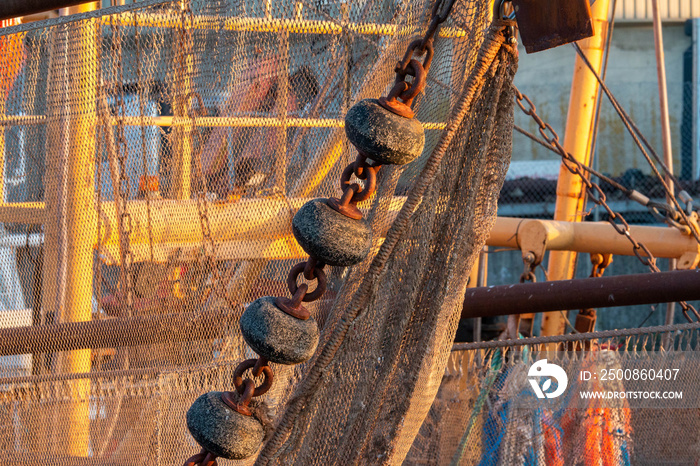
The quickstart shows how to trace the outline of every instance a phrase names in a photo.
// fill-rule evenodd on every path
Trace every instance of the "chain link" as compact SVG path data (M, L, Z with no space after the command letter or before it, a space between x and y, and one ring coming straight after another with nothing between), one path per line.
M410 105L414 97L423 90L433 54L432 43L440 24L445 21L455 1L448 0L443 9L443 0L437 0L434 5L428 30L422 39L415 40L409 45L403 60L399 62L396 68L396 82L390 94L391 98L389 107L398 105L399 110L390 110L408 117L414 117ZM276 306L287 314L302 320L309 319L310 313L302 306L302 302L318 301L325 292L327 279L323 269L325 264L312 256L306 261L295 265L290 271L287 282L291 298L278 297L275 301ZM362 219L362 214L357 207L357 203L369 199L376 190L377 173L382 165L367 163L367 156L358 151L357 159L345 168L340 181L342 193L341 199L331 198L327 202L330 207L349 218ZM236 369L234 382L237 392L223 392L221 399L225 404L242 414L251 415L248 404L253 397L263 395L271 386L273 381L272 372L265 357L243 361ZM200 143L198 171L201 181L201 191L196 195L204 239L214 248L207 214L206 181L202 172ZM216 465L216 457L205 449L185 462L186 466L205 465L212 466ZM242 373L252 368L253 377L265 376L262 385L255 387L254 381L248 378L242 379ZM316 280L317 284L314 290L309 293L307 283L297 284L297 278L302 275L308 281ZM414 53L427 56L422 64L411 58ZM204 108L199 94L193 93L186 98L188 106L193 95L199 99L200 108ZM352 176L363 181L363 186L351 180ZM196 115L191 113L192 123L196 130ZM410 84L404 81L408 74L414 78ZM386 103L387 99L383 97L379 101ZM397 102L395 98L400 98L404 102Z
M536 281L536 276L535 272L537 265L536 256L532 253L528 251L523 257L524 270L520 277L520 283L530 282L535 283Z
M561 157L564 166L572 173L580 177L591 202L605 209L608 215L608 221L618 234L622 235L631 243L634 255L652 272L660 272L654 256L646 246L633 238L630 232L630 226L621 213L613 211L607 203L606 197L599 185L595 183L585 176L582 164L566 151L559 141L559 136L550 125L543 121L536 112L536 107L530 99L513 86L516 98L516 104L524 113L532 118L538 126L540 134L549 145L553 147ZM700 315L696 309L685 301L680 301L680 305L684 315L689 322L694 322L688 312L693 313L697 320L700 321Z
M197 123L197 116L207 116L207 111L201 95L197 91L192 91L185 96L183 103L183 109L190 119L190 131L197 139L197 150L194 164L198 179L198 190L194 193L202 235L202 246L205 259L209 264L211 271L211 284L202 296L202 302L206 301L213 291L221 299L227 300L225 291L217 289L221 286L219 273L216 246L212 234L211 223L209 217L209 205L207 183L203 168L203 162L202 157L205 144ZM189 54L194 43L192 35L194 15L188 2L182 9L182 20L183 28L182 37L185 54ZM197 102L197 108L193 109L191 105L193 97ZM188 73L186 63L181 63L184 73ZM187 77L191 82L191 77Z
M589 278L595 278L602 277L607 267L612 263L613 259L612 254L592 253L590 255L591 265L592 263L592 268Z
M137 90L138 94L139 110L141 134L142 170L145 187L144 197L146 202L147 214L147 223L149 243L150 262L154 263L154 247L152 221L150 183L150 176L146 159L146 138L145 107L146 93L142 77L142 56L141 35L140 28L136 28L134 39L137 57L137 82L139 86ZM134 11L134 23L138 24L136 11Z
M134 256L130 246L130 239L133 227L132 218L127 209L130 190L129 178L127 172L128 145L125 136L124 128L125 106L123 85L116 83L123 83L123 56L120 37L119 36L122 32L120 25L116 22L112 24L112 37L118 59L117 68L118 78L113 87L116 106L113 116L117 119L116 132L116 142L118 169L118 185L115 190L116 197L115 202L119 202L121 206L121 214L118 222L118 226L121 243L121 255L123 274L122 294L124 292L129 317L132 313L134 302L134 287L135 283L134 272ZM109 126L106 130L110 132Z

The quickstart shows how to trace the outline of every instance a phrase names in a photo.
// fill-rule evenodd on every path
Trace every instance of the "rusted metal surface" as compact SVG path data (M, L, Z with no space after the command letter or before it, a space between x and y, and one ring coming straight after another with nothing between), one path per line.
M327 200L327 204L333 209L347 217L352 219L359 220L363 218L362 212L357 208L356 204L351 203L351 199L353 198L358 187L358 185L353 185L350 189L346 189L340 199L336 198L331 198Z
M155 315L122 318L26 327L5 328L0 330L0 355L9 355L63 351L87 348L101 348L145 345L166 342L178 342L214 338L229 325L237 321L243 311L241 307L233 310L227 309L194 313Z
M559 310L581 309L662 303L667 302L696 300L700 299L700 270L689 270L629 275L508 285L467 289L461 318L487 317Z
M218 462L216 460L217 457L203 448L199 453L192 456L185 461L184 466L195 466L199 465L206 466L218 466Z
M244 361L237 366L234 372L233 381L237 394L230 391L222 392L221 399L227 406L243 415L250 416L252 415L249 404L253 397L258 397L266 393L272 386L274 379L272 369L269 367L267 358L262 357L255 359L249 359ZM262 385L256 387L254 380L249 378L243 379L243 373L251 368L253 377L265 376Z
M582 333L594 332L597 319L597 313L596 309L590 308L580 309L576 317L574 327L577 332ZM602 277L605 270L613 261L613 254L599 254L590 254L590 260L592 265L592 269L589 278L595 278Z
M340 182L341 188L344 192L357 183L351 182L351 177L354 173L357 177L357 178L365 182L365 187L358 187L351 199L350 202L355 203L361 202L368 199L376 189L376 174L380 167L369 167L365 165L360 166L359 175L356 163L352 163L345 168L341 176Z
M276 306L284 312L291 316L301 320L308 320L310 317L310 313L301 303L309 287L305 284L303 284L298 286L297 290L291 299L283 297L277 297L275 301Z
M244 361L235 369L233 382L239 394L243 394L245 390L245 381L250 379L243 379L243 373L251 368L253 377L259 377L260 375L264 375L264 382L259 386L254 388L251 395L253 397L258 397L266 393L271 388L273 381L273 374L271 369L268 365L267 359L260 357L256 359L249 359Z
M380 163L371 165L367 162L367 156L359 150L355 161L347 166L341 175L340 184L343 193L340 199L336 198L331 198L327 200L327 204L336 211L350 218L358 220L362 218L362 213L357 207L357 203L369 199L376 189L376 183L377 173L381 167ZM357 179L364 181L364 188L358 183L351 181L353 173Z
M512 0L522 41L527 53L537 52L590 37L594 34L589 0Z
M395 70L396 74L395 83L387 96L379 98L379 104L386 109L398 115L408 118L413 118L415 114L411 108L414 99L425 87L427 80L427 73L431 65L434 53L431 37L426 43L426 38L415 40L410 44L404 57L396 66ZM412 58L415 52L420 55L426 54L423 63ZM407 75L413 78L411 82L406 82Z
M313 292L305 294L301 301L307 302L311 302L320 298L326 290L327 283L327 279L325 274L321 268L313 267L312 272L306 274L305 269L309 261L296 264L290 271L287 282L290 293L294 296L297 292L300 286L297 283L297 278L303 273L307 280L317 280L317 285Z
M435 1L431 15L431 21L424 36L415 40L410 43L402 60L398 62L395 69L396 75L395 83L388 95L379 99L379 104L386 109L398 115L408 118L414 118L414 113L411 107L413 100L424 88L426 84L427 74L430 68L434 53L433 47L434 37L440 26L447 18L456 0L449 0L444 6L442 1ZM412 58L415 56L425 56L422 63ZM406 82L406 76L414 77L410 84Z
M608 216L608 222L621 237L628 241L633 253L651 272L660 273L655 256L647 246L633 237L631 233L631 227L622 215L618 212L613 211L607 202L607 198L600 185L591 181L584 172L582 163L563 147L555 130L538 115L535 107L531 100L514 87L518 107L538 125L540 134L544 139L562 158L562 167L578 177L585 188L586 193L590 201L596 205L604 208ZM692 323L691 312L699 322L700 314L695 307L680 299L679 304L686 319ZM679 262L679 268L690 269L698 265L698 255L693 253L690 257L684 254ZM700 238L695 231L697 224L693 222L692 229L689 221L687 233L691 233L700 243ZM548 323L545 315L545 323L543 327L545 334L554 333ZM604 83L600 81L601 86L605 89ZM607 253L611 253L610 249L606 247ZM590 67L591 71L595 72L594 68ZM598 250L589 252L602 252ZM693 244L696 249L697 244Z

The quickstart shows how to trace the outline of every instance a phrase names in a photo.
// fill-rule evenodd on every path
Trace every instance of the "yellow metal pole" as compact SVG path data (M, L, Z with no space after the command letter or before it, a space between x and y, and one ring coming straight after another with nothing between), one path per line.
M100 8L100 2L89 2L91 3L86 3L70 7L60 9L59 11L61 16L65 16L85 12L92 11L96 10Z
M15 56L15 54L22 54L22 36L6 36L0 40L3 44L6 55L0 63L0 118L4 118L6 110L6 100L9 95L11 87L11 84L20 68L16 65L13 66L9 63L21 63L21 57ZM0 202L5 203L5 185L4 181L5 163L5 127L0 125ZM21 24L21 18L14 18L6 20L0 21L0 28L14 25Z
M582 163L590 165L590 147L593 134L594 116L599 87L596 78L586 67L582 60L577 55L574 69L564 142L564 148ZM558 180L554 219L566 221L581 221L585 203L585 189L581 180L577 175L571 174L562 164ZM580 42L580 47L598 72L601 70L605 40L607 33L610 0L597 0L592 7L593 24L595 35ZM576 252L550 252L548 268L548 276L550 280L560 280L573 278L575 264ZM542 335L553 335L562 334L565 329L565 321L559 312L544 313L542 329Z
M97 218L94 201L96 103L97 79L97 23L91 18L69 33L71 37L67 49L61 51L66 55L71 55L79 61L68 85L73 87L72 97L67 97L70 113L59 131L67 131L59 136L66 144L68 150L61 163L46 165L59 173L53 176L59 182L53 186L60 189L51 196L66 196L54 204L59 207L53 210L54 215L46 219L55 225L46 228L56 231L51 246L61 249L50 254L53 259L43 273L58 273L52 277L44 277L50 281L60 280L64 283L49 288L53 296L44 296L44 304L49 306L46 310L55 310L61 322L79 322L92 320L93 266L93 239L97 229ZM63 415L64 421L57 423L57 451L68 456L85 457L89 456L90 434L89 399L91 383L86 379L70 381L71 401ZM88 348L64 353L58 370L64 373L86 373L91 371L91 352ZM66 14L73 14L98 8L97 2L67 9ZM56 60L65 60L65 57L51 57ZM61 227L61 213L65 216Z
M667 89L665 65L665 58L663 44L663 35L658 0L651 0L652 8L656 58L660 111L660 116L662 131L664 162L671 173L665 175L665 180L669 188L670 193L667 196L667 202L671 204L674 191L674 185L671 175L673 172L673 160ZM673 323L675 312L675 302L670 302L666 304L666 315L665 324L669 325ZM675 260L669 260L669 269L673 271L676 267Z

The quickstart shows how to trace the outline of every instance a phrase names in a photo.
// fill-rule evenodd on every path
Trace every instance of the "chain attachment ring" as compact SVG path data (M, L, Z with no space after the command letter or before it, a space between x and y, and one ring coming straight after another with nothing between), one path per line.
M253 415L248 406L253 397L258 397L266 393L271 387L274 379L272 369L269 367L267 359L260 357L256 359L249 359L244 361L237 366L233 375L233 381L238 396L235 396L233 392L229 391L221 393L221 401L232 409L246 416ZM264 374L264 381L260 386L256 387L254 381L249 378L243 379L243 373L251 368L253 377L258 377Z
M359 151L355 161L346 167L341 176L341 188L344 192L340 198L332 198L328 199L327 204L336 211L352 219L359 220L363 217L362 212L357 208L356 204L369 198L376 189L376 176L382 164L367 164L367 155ZM350 179L353 174L359 179L365 181L365 186L363 189L358 183L350 182Z
M349 202L354 203L358 203L369 199L376 189L376 177L379 167L370 167L365 165L366 170L363 168L358 178L365 182L365 187L360 187L355 183L350 182L351 177L355 172L355 162L346 167L341 176L341 188L344 192L349 187L353 185L357 185L359 189L354 193Z
M630 243L634 254L642 264L648 267L650 271L655 273L660 271L656 263L656 259L646 246L633 238L630 232L630 226L620 212L614 212L607 202L601 188L595 183L591 182L582 172L582 164L566 151L559 141L558 135L550 125L544 122L536 112L536 108L531 100L514 86L513 88L517 106L527 115L531 117L538 126L540 133L545 140L560 156L565 167L572 173L580 177L592 202L603 207L608 215L608 222L615 230L619 234L625 237ZM700 322L700 314L695 307L684 301L679 301L684 317L690 322L694 321L689 315L690 311Z
M298 287L296 292L293 294L292 298L278 297L275 301L275 305L282 311L291 316L301 320L308 320L312 314L301 304L308 290L308 285L303 284Z
M184 466L218 466L215 455L204 448L199 452L201 453L196 454L189 458L185 461Z
M434 52L431 41L426 45L426 57L422 64L417 60L410 58L413 56L414 50L420 46L422 40L415 40L409 46L403 60L399 61L395 69L396 75L395 83L389 93L386 97L381 97L378 101L381 106L391 112L406 118L413 118L415 114L411 107L414 99L425 87L427 80L427 71L430 67ZM411 76L414 78L410 83L406 82L406 76Z
M320 298L326 290L327 284L327 279L325 274L321 268L326 264L318 263L312 270L313 274L309 280L317 279L317 287L310 293L304 293L302 300L304 302L311 302ZM307 261L296 264L290 271L287 281L288 288L291 294L294 296L303 285L297 285L297 278L304 273L308 261Z
M329 198L326 202L331 208L345 216L357 220L363 219L363 214L351 200L354 195L359 191L360 187L358 183L354 183L344 190L340 199L336 198Z
M520 283L531 282L536 284L536 276L535 271L538 264L535 255L531 252L529 252L525 254L524 253L523 258L524 270L520 277Z

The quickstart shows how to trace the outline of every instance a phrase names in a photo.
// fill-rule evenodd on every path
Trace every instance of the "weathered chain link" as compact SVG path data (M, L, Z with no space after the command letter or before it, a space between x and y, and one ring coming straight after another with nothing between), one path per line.
M119 172L118 185L116 191L118 199L114 199L121 204L121 213L118 224L121 241L121 254L124 282L125 297L129 315L132 314L134 299L134 256L130 246L130 239L133 227L132 218L127 209L130 191L127 170L128 145L125 137L124 126L125 109L123 79L123 56L120 36L122 29L116 21L112 26L113 41L118 59L117 67L118 75L117 83L113 85L116 105L114 116L117 120L116 131L117 158Z
M435 0L431 14L431 22L416 51L421 55L424 53L429 43L433 41L435 35L441 23L445 22L456 0L447 0L447 3L443 6L444 0Z
M524 270L520 277L520 283L530 282L535 283L536 281L536 276L535 272L537 265L535 256L530 252L523 257Z
M154 244L153 237L152 216L150 199L149 174L146 156L147 151L146 146L145 102L146 100L146 92L142 74L142 58L141 35L140 28L137 27L135 33L135 45L137 56L137 74L139 111L141 134L142 169L145 188L144 196L146 201L147 215L147 223L149 243L150 262L154 263ZM134 24L138 24L136 11L134 11Z
M602 277L606 269L612 262L612 254L595 253L590 255L590 259L592 264L592 268L591 273L589 277L594 278Z
M555 130L536 113L536 107L530 99L513 86L515 92L517 105L524 113L532 118L538 126L540 134L547 143L554 148L561 157L563 165L572 173L580 177L585 187L590 201L606 210L608 217L608 221L618 233L626 238L632 245L634 254L642 264L649 268L653 272L661 272L656 263L656 259L648 248L631 236L629 224L623 216L618 212L613 211L607 203L607 199L600 186L586 177L581 163L565 150L559 141L559 137ZM679 302L686 320L693 322L688 312L692 312L700 322L700 315L696 309L685 301Z

